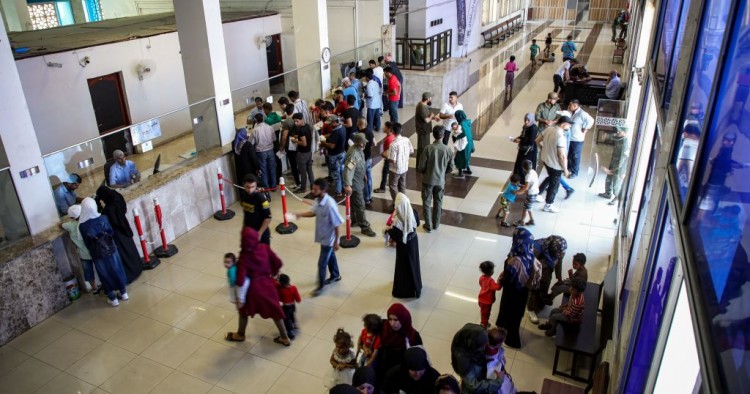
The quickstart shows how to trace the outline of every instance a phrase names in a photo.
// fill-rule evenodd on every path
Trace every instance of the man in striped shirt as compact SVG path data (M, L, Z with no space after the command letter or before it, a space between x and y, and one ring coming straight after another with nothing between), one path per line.
M406 176L409 166L409 157L414 150L409 138L402 136L402 125L399 123L392 123L392 130L395 138L389 147L387 161L384 165L389 165L389 187L391 196L394 201L397 193L406 193L405 182L406 184Z
M562 305L560 308L556 308L551 311L549 319L547 323L539 325L539 329L545 330L545 335L551 337L556 335L556 328L559 323L565 323L568 325L580 325L583 319L583 314L585 305L584 291L587 283L581 278L574 278L571 280L570 297L567 304Z

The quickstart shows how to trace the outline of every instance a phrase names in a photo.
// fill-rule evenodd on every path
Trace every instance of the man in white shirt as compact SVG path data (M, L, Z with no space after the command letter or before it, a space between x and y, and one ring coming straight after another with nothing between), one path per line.
M552 90L556 93L564 93L565 87L564 82L570 79L569 72L570 68L578 62L574 59L568 59L563 62L559 68L558 68L553 76L554 90Z
M401 136L402 130L402 126L399 122L392 125L392 133L396 136L390 146L388 151L389 179L389 190L393 201L398 193L406 193L405 185L406 181L406 176L409 166L409 158L413 151L413 147L408 137Z
M448 102L444 104L439 113L438 117L443 120L443 126L444 130L443 143L448 146L449 137L451 134L451 126L455 119L455 112L463 109L462 104L458 102L457 96L457 92L451 91L449 94L449 98Z
M537 138L536 143L541 146L541 159L545 166L548 176L540 186L541 190L547 189L545 204L543 211L553 213L560 212L553 204L560 185L560 180L562 175L569 175L567 164L567 142L565 136L565 130L570 128L572 121L568 116L561 116L555 126L547 127Z
M579 171L581 156L585 139L585 134L594 124L594 119L588 113L581 109L579 100L575 99L570 101L568 109L571 113L570 144L568 154L568 168L570 172L569 178L572 179L578 175Z
M370 60L369 63L370 69L372 69L374 76L378 78L380 84L382 88L382 86L384 82L384 70L381 66L377 64L375 60ZM381 92L382 94L382 90L381 88Z

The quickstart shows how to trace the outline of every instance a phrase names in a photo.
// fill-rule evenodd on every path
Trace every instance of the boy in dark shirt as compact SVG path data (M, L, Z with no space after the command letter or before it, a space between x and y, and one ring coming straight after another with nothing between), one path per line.
M545 304L552 305L552 301L560 294L570 294L570 290L572 279L579 278L585 282L588 280L588 274L585 266L587 259L586 255L582 253L578 253L573 256L573 268L568 270L568 278L564 280L559 281L552 286L550 293L545 300Z
M567 303L558 308L552 309L548 322L538 326L540 330L545 330L545 335L551 337L556 335L556 328L559 323L565 323L569 325L580 325L583 319L583 314L585 307L585 302L584 293L587 283L580 278L575 278L571 280L570 293L570 297Z
M353 138L354 134L356 134L358 129L357 124L358 119L360 116L360 112L354 105L356 102L356 98L350 95L345 98L350 107L344 111L343 115L344 125L346 129L346 138L347 142Z
M244 213L243 226L255 229L259 235L261 243L270 244L270 232L269 227L271 220L271 216L270 203L264 193L258 192L258 178L251 174L247 174L243 180L243 186L244 190L241 193L241 203Z

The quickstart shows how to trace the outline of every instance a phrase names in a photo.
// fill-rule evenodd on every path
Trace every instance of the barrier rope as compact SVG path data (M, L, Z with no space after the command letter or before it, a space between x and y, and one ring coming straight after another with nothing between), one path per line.
M313 205L308 201L299 197L290 189L286 188L285 190L295 198L295 199L308 205ZM221 178L227 183L236 188L244 191L244 187L234 183L232 180L225 177ZM272 192L277 191L278 187L272 188L260 188L256 189L256 192ZM339 205L346 201L346 196L339 201L336 202L337 205Z

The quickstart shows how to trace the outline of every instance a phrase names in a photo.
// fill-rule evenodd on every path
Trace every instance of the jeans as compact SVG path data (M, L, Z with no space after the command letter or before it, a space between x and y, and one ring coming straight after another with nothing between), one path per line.
M388 101L388 105L389 111L390 120L392 123L396 123L399 121L398 116L398 101Z
M256 152L259 161L261 173L261 179L266 187L272 188L276 186L276 161L275 163L276 156L272 150L261 152Z
M93 261L92 260L80 259L83 267L85 281L93 284L95 277Z
M401 174L397 174L393 172L390 172L389 177L390 177L389 182L389 190L391 195L391 199L395 201L396 196L399 192L405 194L406 191L405 186L406 176L406 172Z
M449 130L444 130L444 133L442 141L444 145L448 145L451 134L451 131Z
M439 185L432 185L422 184L423 215L426 228L431 230L439 227L441 218L442 208L442 201L444 193L444 187Z
M564 88L565 90L564 83L562 77L556 74L553 76L554 90L553 90L556 94L559 90L560 93L564 93Z
M286 152L289 164L290 169L292 173L295 182L295 186L300 184L300 177L296 160L297 156L297 151L293 151L287 150Z
M366 159L366 171L367 183L364 189L364 199L366 203L372 200L373 187L372 174L372 159Z
M297 152L296 157L296 162L298 169L300 179L300 183L298 183L301 189L306 189L309 182L310 188L314 180L312 161L312 152Z
M341 194L343 186L342 177L343 169L345 158L345 153L341 153L336 155L329 155L328 157L329 173L333 181L335 188L336 194Z
M579 169L583 147L584 141L571 141L568 154L568 169L572 177L579 174Z
M324 287L325 283L326 268L328 269L331 278L336 278L340 276L337 260L333 246L329 246L321 245L321 249L318 264L318 270L319 288Z
M380 116L381 118L382 108L368 108L367 113L367 123L370 128L375 132L379 131L381 127L381 121Z
M554 300L558 295L563 294L569 294L570 287L570 282L571 281L567 280L561 284L553 286L548 297L549 300Z
M554 203L555 198L559 188L562 174L562 171L560 170L553 169L545 164L546 170L547 168L548 178L544 181L548 183L548 187L545 200L546 204L550 204Z
M283 321L287 332L290 338L294 338L295 328L294 328L296 321L295 316L296 308L296 304L285 304L281 306L285 316Z

